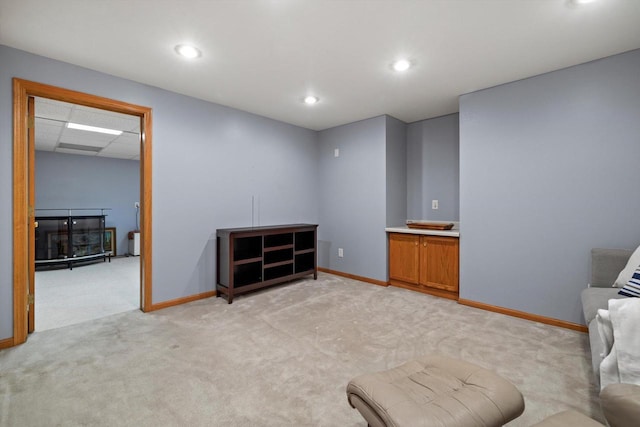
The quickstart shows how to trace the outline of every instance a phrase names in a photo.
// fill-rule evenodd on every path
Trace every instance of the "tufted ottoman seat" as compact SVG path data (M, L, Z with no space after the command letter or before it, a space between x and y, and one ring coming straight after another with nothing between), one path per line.
M350 405L358 410L371 427L418 427L422 426L475 427L501 426L521 415L524 410L524 401L522 395L511 383L494 373L473 364L459 360L437 356L428 356L404 364L398 367L385 371L361 375L350 381L347 387L347 397Z

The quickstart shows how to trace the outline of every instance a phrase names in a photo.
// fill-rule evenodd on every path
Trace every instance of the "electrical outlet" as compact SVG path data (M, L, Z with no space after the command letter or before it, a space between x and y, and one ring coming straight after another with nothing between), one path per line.
M140 203L138 202L134 202L134 208L138 209L139 207L140 209Z
M432 210L438 210L439 206L439 204L438 200L432 200Z
M338 248L338 257L342 258L344 255L343 248Z

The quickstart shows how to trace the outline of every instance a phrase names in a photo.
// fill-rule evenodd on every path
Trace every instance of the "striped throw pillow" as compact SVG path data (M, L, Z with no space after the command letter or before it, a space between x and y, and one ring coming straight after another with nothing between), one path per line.
M640 265L635 271L630 279L624 287L622 287L618 293L629 297L640 297Z

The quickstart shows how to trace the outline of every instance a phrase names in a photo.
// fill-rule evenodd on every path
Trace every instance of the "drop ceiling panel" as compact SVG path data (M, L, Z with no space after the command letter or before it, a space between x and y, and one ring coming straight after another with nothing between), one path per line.
M54 151L57 145L57 140L41 140L39 144L37 149L41 151Z
M41 118L36 117L35 120L36 127L36 131L43 132L60 133L64 125L63 121Z
M35 130L36 146L40 140L41 141L48 140L46 141L52 140L57 141L62 131L63 124L61 122L39 119L36 118L35 123Z
M73 105L65 102L59 102L43 98L36 98L35 116L37 117L53 119L54 120L67 121L70 115Z
M97 154L97 157L103 157L116 158L130 160L139 160L137 157L130 154L124 153L121 154L117 153L111 153L105 154L102 152Z
M81 150L76 150L60 148L56 148L55 152L60 153L71 154L80 155L91 156L95 156L96 152L87 151Z
M115 135L110 135L65 128L59 140L61 142L74 144L85 145L100 147L106 147L111 141L115 139Z
M137 133L133 133L125 132L116 138L113 142L114 143L134 145L137 148L139 148L140 140L140 135Z
M137 118L132 119L127 116L115 113L109 114L95 109L89 110L85 107L81 109L79 108L73 110L69 121L80 124L88 125L122 131L134 129L136 128Z
M137 116L129 115L111 111L97 109L95 108L77 105L75 110L82 111L86 111L91 112L102 115L112 117L114 121L118 119L122 125L116 128L116 129L124 131L139 133L140 129L140 118Z
M100 153L101 155L118 154L127 154L131 156L139 155L140 151L140 145L135 145L118 143L114 142L109 145L103 149Z

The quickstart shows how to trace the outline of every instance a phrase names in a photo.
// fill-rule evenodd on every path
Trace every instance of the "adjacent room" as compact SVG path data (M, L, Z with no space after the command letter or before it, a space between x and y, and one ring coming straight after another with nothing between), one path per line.
M640 2L627 0L292 1L118 1L0 1L0 289L0 426L78 425L315 426L637 426L640 415L640 224L637 170L640 147Z
M140 153L139 118L39 97L34 98L35 147L35 219L38 225L35 231L35 331L42 331L140 308L139 251L134 246L139 237L139 187Z

